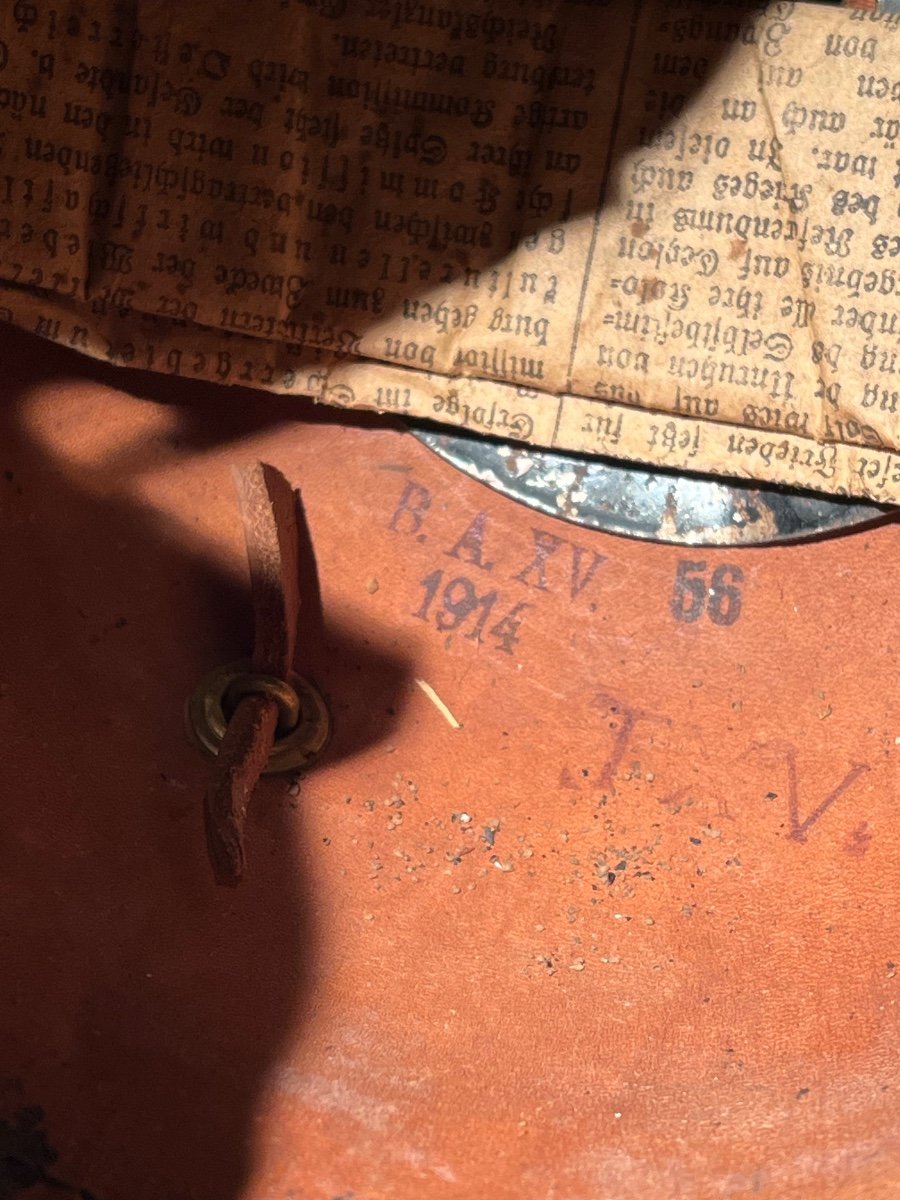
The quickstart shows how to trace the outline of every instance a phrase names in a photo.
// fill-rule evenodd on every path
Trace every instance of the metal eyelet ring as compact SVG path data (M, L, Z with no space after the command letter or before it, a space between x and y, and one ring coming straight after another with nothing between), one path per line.
M244 660L217 668L202 679L186 704L185 717L189 737L208 756L215 757L226 732L228 717L244 695L262 694L271 696L279 705L279 732L285 724L290 726L285 733L278 733L263 774L285 773L305 766L322 751L330 731L330 718L322 696L309 682L291 672L286 682L251 672L249 661Z
M279 715L276 736L281 737L292 731L298 724L301 713L300 697L291 685L274 676L258 673L246 673L233 678L228 685L222 698L222 709L228 720L241 699L248 695L263 695L275 701L279 709Z

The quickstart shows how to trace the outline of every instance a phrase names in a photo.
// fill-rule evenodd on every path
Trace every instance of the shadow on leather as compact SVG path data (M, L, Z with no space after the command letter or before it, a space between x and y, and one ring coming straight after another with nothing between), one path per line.
M243 1194L253 1165L254 1125L288 1036L300 1036L317 967L317 932L304 869L320 847L306 845L304 810L321 801L314 767L293 797L289 778L268 777L253 799L248 826L248 877L236 891L215 888L206 856L201 810L206 764L188 743L182 726L184 698L208 667L247 654L252 635L248 589L152 511L79 489L26 431L21 415L35 389L66 388L79 373L89 380L97 368L18 334L3 334L4 359L12 363L0 412L0 532L3 572L0 672L1 935L7 948L0 1004L0 1198L71 1192L104 1200L230 1200ZM313 541L307 531L301 562L304 598L297 668L315 679L329 700L337 727L325 761L336 762L384 738L409 672L397 655L324 618L317 595ZM211 435L197 411L186 419L185 453L199 442L228 443L235 427ZM254 427L264 429L273 417L261 404ZM250 433L255 421L242 416L240 430Z

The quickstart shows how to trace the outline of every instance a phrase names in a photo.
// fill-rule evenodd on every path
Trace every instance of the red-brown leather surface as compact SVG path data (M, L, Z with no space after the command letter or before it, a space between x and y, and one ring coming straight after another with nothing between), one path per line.
M246 867L245 831L248 808L274 744L279 714L277 701L266 695L252 694L242 698L231 716L215 757L210 764L205 803L206 832L210 866L217 881L224 886L236 886L242 878Z
M8 1147L28 1107L58 1157L41 1171L99 1200L348 1200L727 1198L893 1198L900 1190L897 979L899 958L897 529L890 525L817 544L754 550L689 550L619 540L534 514L455 472L400 429L283 400L111 372L11 331L2 332L0 736L2 939L0 1114ZM309 531L299 565L304 604L296 666L327 695L335 731L324 760L301 779L264 779L250 807L247 878L236 891L216 888L206 858L202 811L207 764L184 738L182 701L206 670L251 652L252 618L242 532L229 466L260 458L302 487ZM680 596L682 621L671 610L676 572L705 584ZM738 619L712 578L718 567L741 595ZM27 1196L61 1195L45 1181Z
M232 468L247 550L253 618L253 649L249 660L252 671L286 681L294 663L299 609L299 527L300 497L280 472L266 464L256 463ZM244 833L247 809L274 744L279 713L274 698L257 693L244 696L234 709L210 770L205 806L207 842L213 874L223 886L235 886L243 876L245 865Z

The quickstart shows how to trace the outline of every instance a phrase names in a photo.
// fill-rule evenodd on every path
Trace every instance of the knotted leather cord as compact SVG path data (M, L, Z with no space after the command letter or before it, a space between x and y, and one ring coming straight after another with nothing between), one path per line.
M255 634L250 671L285 679L293 664L300 602L298 580L298 497L282 474L268 464L256 463L250 466L232 468L243 525L249 563ZM209 858L217 884L235 887L245 871L244 829L249 802L274 744L279 712L276 700L261 693L242 697L229 720L227 730L212 765L205 801L205 821Z

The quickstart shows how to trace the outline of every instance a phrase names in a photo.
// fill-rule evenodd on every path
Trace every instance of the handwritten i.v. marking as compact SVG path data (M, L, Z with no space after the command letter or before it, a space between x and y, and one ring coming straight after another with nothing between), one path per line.
M618 719L619 723L616 729L612 747L598 779L595 783L595 787L615 793L615 777L631 742L632 735L639 722L657 722L671 727L672 721L668 716L647 711L627 704L609 692L597 692L591 705L608 713Z
M751 751L774 751L783 757L787 768L788 796L789 837L798 842L806 842L808 833L832 806L861 776L870 770L869 764L853 763L843 778L805 818L801 819L798 779L797 760L798 750L793 744L785 742L768 742L753 745Z

